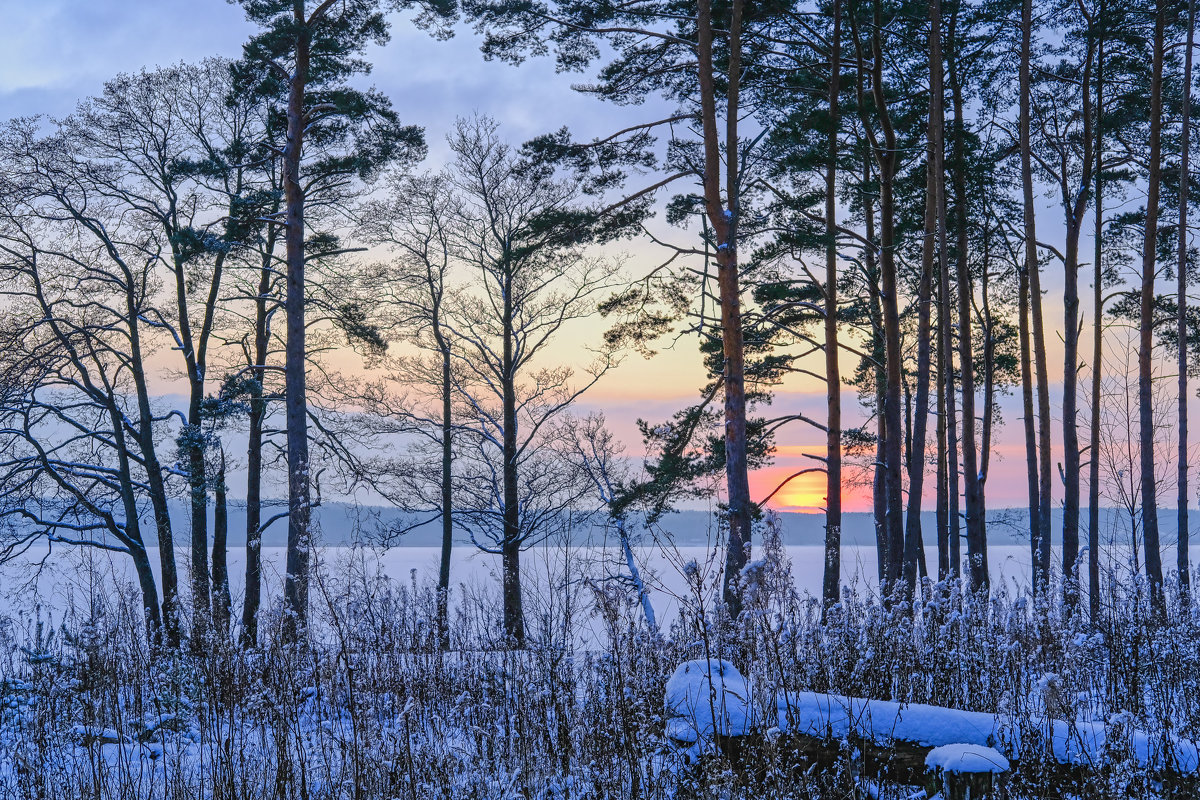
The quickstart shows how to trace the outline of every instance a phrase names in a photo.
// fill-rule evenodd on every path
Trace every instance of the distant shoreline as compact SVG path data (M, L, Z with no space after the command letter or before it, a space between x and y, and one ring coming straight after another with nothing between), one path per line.
M398 527L412 520L394 508L333 502L314 509L317 541L324 546L342 546L360 542L380 541L379 531L391 525ZM713 543L716 538L715 516L711 512L689 509L674 512L661 519L658 528L671 533L672 542L682 546L701 546ZM823 512L778 511L785 546L823 545L825 537ZM1001 508L988 511L989 543L996 545L1028 545L1028 511L1023 508ZM843 512L842 541L845 546L875 546L874 518L871 512ZM1127 512L1105 507L1101 512L1102 544L1127 544ZM392 547L435 547L441 544L441 526L436 521L388 542ZM245 547L245 511L242 503L230 503L228 547ZM571 545L600 544L613 538L600 523L570 536ZM262 545L269 547L286 546L286 522L281 520L265 532ZM936 513L930 509L921 514L923 538L927 547L936 545ZM184 500L171 501L172 520L177 531L187 531L189 509ZM1163 547L1176 542L1175 516L1162 515L1160 522ZM1052 543L1061 544L1061 510L1055 508L1052 526ZM474 546L464 530L455 536L456 546ZM649 543L652 539L639 524L634 524L639 540ZM965 549L965 527L960 521L960 535ZM560 537L545 544L556 545L563 543ZM150 535L146 544L155 546L156 542ZM1080 537L1086 540L1085 524Z

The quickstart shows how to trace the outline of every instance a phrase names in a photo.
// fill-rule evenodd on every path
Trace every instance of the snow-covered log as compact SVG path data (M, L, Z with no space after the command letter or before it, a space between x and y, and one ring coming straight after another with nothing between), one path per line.
M665 701L667 714L666 733L668 738L678 743L690 745L715 738L745 736L751 732L753 717L748 684L736 667L728 661L715 659L687 661L678 666L666 684Z
M909 745L927 750L945 745L964 744L998 748L1010 758L1030 757L1035 746L1060 766L1088 769L1105 764L1111 751L1127 752L1136 765L1155 773L1200 776L1200 754L1196 742L1174 736L1154 736L1128 725L1094 721L1032 718L1024 728L1042 733L1038 743L1022 742L1021 727L1010 717L921 704L910 704L807 692L780 694L777 703L780 730L831 740L865 740L881 746Z
M785 692L776 697L776 719L756 719L748 680L728 661L700 659L679 665L666 685L667 738L698 754L706 743L717 745L741 770L754 771L758 759L756 753L769 743L771 751L790 754L799 764L834 765L851 751L858 770L892 781L914 785L928 784L931 776L946 786L992 786L994 777L943 781L945 774L988 772L988 776L1008 772L1009 761L1040 762L1051 780L1068 785L1086 785L1093 776L1116 767L1115 758L1144 772L1168 793L1200 788L1200 752L1195 741L1171 735L1153 735L1120 719L1106 721L1068 720L1034 717L1021 720L1002 715L921 704L909 704L811 692ZM944 797L958 797L957 790Z
M933 748L926 758L927 788L931 797L940 797L950 800L966 799L981 800L991 797L1000 776L1008 773L1010 765L1007 759L994 748L968 744L951 744Z

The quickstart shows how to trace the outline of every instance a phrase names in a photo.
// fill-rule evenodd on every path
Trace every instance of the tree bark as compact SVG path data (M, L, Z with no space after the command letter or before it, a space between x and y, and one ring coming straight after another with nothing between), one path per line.
M900 346L898 283L895 256L895 204L893 195L897 154L896 136L891 121L883 86L882 10L880 0L873 3L873 23L870 37L871 57L870 75L872 100L882 129L883 142L877 141L869 129L880 184L880 244L879 248L880 282L879 298L882 312L885 384L882 409L884 436L882 449L884 512L882 544L883 568L880 574L881 591L886 597L892 593L901 579L904 544L903 496L902 477L904 438L902 395L902 354ZM860 72L864 66L860 48L859 59Z
M1189 0L1182 106L1179 212L1177 254L1178 415L1177 498L1177 528L1178 532L1177 565L1181 589L1186 593L1190 588L1188 497L1188 378L1187 315L1188 195L1190 176L1190 118L1192 67L1192 54L1195 23L1195 0Z
M439 645L443 650L450 650L450 639L448 609L451 557L453 542L453 491L452 478L453 456L451 357L449 347L440 329L440 321L435 319L434 328L442 358L442 440L441 511L442 537L439 570L437 606Z
M941 378L943 399L945 408L946 466L947 567L949 577L959 577L961 569L961 555L959 517L959 446L954 351L953 309L947 235L947 213L943 178L940 185L940 197L938 201L938 259L940 303L939 310L939 350L942 354L943 373Z
M1082 81L1082 145L1081 174L1077 191L1067 192L1068 178L1064 168L1062 180L1066 228L1064 260L1064 300L1063 477L1064 487L1062 557L1064 602L1069 610L1077 609L1079 592L1077 568L1079 540L1081 454L1078 433L1078 406L1079 338L1080 334L1078 281L1079 267L1079 244L1088 197L1092 184L1094 107L1092 101L1091 84L1094 44L1089 41ZM1089 32L1089 40L1095 33Z
M222 642L228 639L231 610L231 599L227 561L228 513L225 458L222 452L221 461L214 487L214 520L212 566L213 596L213 630Z
M956 200L958 325L962 399L962 445L968 564L971 589L985 593L989 586L983 477L978 465L975 404L975 379L972 325L972 283L968 254L968 201L966 185L965 130L963 114L963 101L955 70L951 74L954 103L954 130L953 155L955 166L953 177ZM940 205L945 206L944 188Z
M1095 134L1094 207L1093 320L1093 343L1091 381L1091 407L1089 441L1089 504L1088 531L1089 617L1094 625L1100 622L1099 522L1100 510L1100 423L1103 328L1103 179L1104 51L1106 28L1103 1L1098 10L1098 27L1100 32L1097 44Z
M261 602L261 542L262 538L261 495L263 464L264 427L267 411L267 402L265 398L266 363L269 353L269 331L268 297L271 290L272 269L271 263L276 241L275 227L271 226L267 233L255 305L255 317L253 362L250 372L252 382L250 390L247 459L245 592L243 601L241 645L244 649L257 646L258 614Z
M1165 616L1165 603L1162 572L1154 456L1153 364L1156 251L1161 183L1161 133L1163 110L1162 95L1166 6L1163 0L1157 0L1155 4L1149 127L1149 167L1143 249L1140 300L1140 329L1138 359L1138 393L1141 493L1146 572L1150 585L1152 607L1157 617Z
M903 583L909 598L914 594L918 576L918 565L923 547L921 532L921 513L929 400L930 352L931 335L930 329L932 277L938 230L939 186L944 174L943 162L943 67L941 37L942 18L940 0L933 0L929 5L930 30L928 35L930 92L927 126L925 225L918 296L917 367L911 450L909 460L909 492L905 536Z
M840 76L841 64L841 0L834 0L833 36L830 60L828 158L825 177L826 203L826 276L825 305L825 348L827 396L827 438L826 443L827 501L823 595L825 607L838 603L840 596L842 501L841 402L838 333L838 314L836 206Z
M1031 562L1034 566L1033 591L1038 593L1044 584L1044 579L1037 571L1041 556L1041 508L1034 404L1033 373L1030 337L1030 291L1028 262L1018 267L1018 331L1020 342L1020 360L1023 424L1027 471L1027 482L1029 509Z
M737 128L739 116L742 0L733 0L730 11L728 74L725 111L726 133L725 203L721 196L720 139L718 135L714 67L714 36L711 0L699 0L697 22L698 77L703 135L703 190L706 214L717 241L716 255L724 363L723 373L725 430L724 434L729 533L724 576L724 598L732 616L741 611L737 580L749 557L754 506L749 496L744 353L737 251L738 198L739 170Z
M162 590L162 617L166 643L169 648L178 648L180 641L178 582L171 522L163 468L157 454L153 421L154 417L144 368L138 320L138 311L132 294L127 294L126 302L129 321L130 360L137 399L139 420L137 428L138 445L142 455L159 549Z
M869 194L865 192L863 200L866 237L869 243L866 249L865 258L869 308L873 333L871 355L874 363L875 391L876 444L872 482L873 517L876 536L877 564L877 573L881 581L886 578L888 559L886 516L887 510L885 452L887 433L885 413L886 399L886 385L885 358L882 338L883 322L882 301L880 297L878 261L874 244L876 240L874 204ZM869 164L864 164L864 186L868 185L870 174Z
M164 632L162 614L154 575L141 531L141 522L133 480L124 420L114 398L110 396L107 401L108 411L113 431L113 439L118 458L122 506L125 519L125 535L143 598L142 602L148 641L153 647L162 644Z
M310 467L307 428L305 298L305 263L304 196L300 173L305 125L305 97L309 63L310 36L302 2L296 2L294 14L297 28L294 69L290 81L287 111L287 137L283 157L285 210L286 290L285 396L289 502L289 519L286 564L284 637L287 642L297 642L307 625L311 539Z
M502 474L504 501L502 555L503 584L502 588L505 632L511 645L522 648L525 643L525 631L520 574L520 552L521 544L517 428L515 372L513 345L514 310L512 304L512 271L509 266L504 272L503 315L503 371L502 404L503 425L502 448L503 457Z
M1048 586L1051 551L1051 500L1052 494L1049 384L1042 307L1042 296L1037 251L1032 172L1032 154L1030 133L1032 21L1032 0L1023 0L1021 34L1022 38L1019 75L1020 91L1019 129L1025 248L1025 267L1029 283L1029 298L1032 318L1033 356L1037 380L1039 469L1038 514L1037 527L1039 535L1037 560L1034 566L1035 591Z

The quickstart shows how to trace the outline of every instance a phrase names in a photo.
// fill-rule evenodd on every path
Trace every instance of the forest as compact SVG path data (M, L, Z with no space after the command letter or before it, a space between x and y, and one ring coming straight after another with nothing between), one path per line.
M625 798L1186 798L1200 795L1200 614L1189 541L1197 442L1188 432L1200 373L1200 267L1190 155L1196 0L233 0L251 32L239 51L113 74L69 112L10 116L0 126L0 797L156 799ZM555 75L598 111L588 116L527 102L532 138L469 106L435 126L414 124L411 107L372 84L375 61L406 59L395 33L461 43L507 88ZM685 536L683 519L702 519L702 545Z

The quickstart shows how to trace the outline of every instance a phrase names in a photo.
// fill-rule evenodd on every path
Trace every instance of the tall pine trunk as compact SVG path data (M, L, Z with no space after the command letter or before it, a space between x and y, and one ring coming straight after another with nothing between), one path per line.
M866 236L868 243L864 259L866 265L869 311L872 325L871 354L873 363L875 400L876 444L872 477L872 504L874 527L876 536L877 574L882 582L886 576L887 565L886 488L885 448L887 440L886 416L884 412L886 404L886 385L885 358L883 342L883 315L879 287L879 268L876 248L874 203L868 192L864 192L863 200ZM869 164L864 164L864 187L868 185L870 176Z
M1068 224L1064 274L1064 369L1063 392L1063 482L1064 486L1062 548L1062 566L1064 601L1067 608L1072 611L1078 604L1078 584L1076 568L1079 547L1080 471L1081 458L1078 431L1077 392L1078 388L1079 342L1078 245L1081 219L1077 218Z
M879 214L879 250L880 282L879 299L881 307L884 359L883 425L884 433L882 450L884 515L881 542L884 567L880 574L880 586L884 596L890 596L901 582L904 545L904 511L902 478L905 428L902 401L903 391L899 312L899 287L897 279L894 188L897 157L897 140L890 116L883 85L882 0L877 0L873 5L873 23L870 38L871 55L870 78L872 99L883 134L883 141L872 140L880 187ZM859 65L862 70L863 60L860 51Z
M698 73L703 137L703 191L706 214L717 241L716 257L722 333L724 404L724 442L729 534L724 575L724 599L732 614L736 616L741 606L737 583L749 556L754 507L749 491L744 352L737 250L737 227L740 210L739 189L738 129L741 64L741 24L744 5L743 0L732 0L728 36L728 74L726 78L724 204L722 200L721 147L717 124L716 96L717 88L714 72L714 34L711 0L699 0L697 26Z
M1153 387L1153 366L1156 252L1161 181L1161 134L1163 110L1162 97L1166 8L1164 0L1157 0L1155 5L1149 127L1149 167L1143 247L1140 299L1138 370L1138 390L1141 502L1146 571L1150 586L1152 606L1157 616L1164 616L1165 609L1155 473Z
M213 599L212 608L214 633L223 641L228 638L231 609L231 597L229 581L227 555L228 523L228 513L225 457L222 451L220 464L214 486L214 522L212 556L212 583Z
M836 207L840 74L841 66L841 0L834 0L834 19L830 66L828 144L825 182L826 198L826 239L825 340L827 399L827 439L826 444L827 502L823 593L823 600L826 608L840 600L842 502L841 403L838 332L838 313Z
M975 374L973 345L972 304L973 281L971 276L968 252L968 201L966 183L965 128L962 91L957 78L957 70L951 72L954 107L953 178L956 206L957 279L959 352L962 398L962 447L968 566L971 589L985 593L989 588L983 475L979 465L977 430L978 421L975 410Z
M269 352L269 324L268 301L272 279L272 258L276 241L275 227L271 226L267 232L255 304L253 363L249 372L252 379L250 386L247 457L246 510L246 546L245 581L240 642L243 649L257 646L258 616L261 600L262 572L261 566L262 512L261 492L262 486L264 431L267 409L264 386L266 377L265 363Z
M311 545L311 513L306 383L305 264L304 196L300 173L304 133L306 124L305 97L309 63L310 34L307 29L303 2L298 2L295 7L297 29L294 70L291 76L287 109L287 139L283 154L286 278L285 406L287 449L289 516L284 597L285 603L284 638L291 643L297 640L307 626Z
M1039 478L1037 531L1039 536L1034 571L1035 592L1048 586L1051 555L1051 502L1052 494L1049 383L1042 306L1042 296L1037 251L1032 169L1032 150L1030 134L1031 98L1032 0L1022 2L1020 73L1019 131L1025 248L1025 268L1029 284L1029 299L1032 323L1032 348L1035 367L1038 414L1038 474Z
M1079 246L1088 197L1092 187L1094 106L1092 100L1093 45L1089 42L1082 82L1082 156L1080 182L1077 190L1062 198L1066 215L1066 235L1064 265L1064 353L1063 424L1064 457L1063 476L1064 487L1062 558L1064 601L1069 610L1074 611L1078 605L1079 584L1077 566L1079 543L1081 456L1078 431L1078 388L1080 324L1078 283L1079 269ZM1068 175L1063 175L1063 187L1067 186Z
M1181 115L1183 121L1180 142L1181 148L1177 261L1178 413L1177 498L1177 525L1178 533L1177 566L1181 588L1186 592L1190 587L1188 499L1188 357L1186 313L1187 315L1188 193L1190 174L1190 118L1192 66L1192 48L1195 24L1195 0L1189 0L1187 33Z
M1038 476L1038 457L1034 406L1033 371L1030 337L1030 290L1027 265L1020 265L1018 269L1018 332L1020 343L1020 362L1023 426L1027 473L1027 483L1029 510L1031 563L1036 567L1040 562L1040 551L1041 537L1040 490ZM1044 583L1035 570L1034 591L1038 591Z
M941 390L945 412L946 462L946 530L948 575L957 577L961 571L959 512L959 446L954 351L953 305L948 254L947 229L947 213L943 180L941 184L938 212L939 326L939 349L943 372L941 376Z
M909 493L906 524L903 581L906 593L911 597L918 579L918 566L923 548L921 524L929 398L929 391L931 334L930 330L932 279L937 233L939 187L943 174L943 70L941 40L941 0L932 0L930 7L929 57L930 93L927 126L927 151L925 225L918 296L917 366L911 450L909 460Z
M1097 43L1096 98L1094 194L1093 318L1093 343L1091 381L1091 406L1089 440L1088 580L1089 592L1089 617L1093 624L1098 624L1100 616L1099 521L1100 513L1100 418L1103 345L1103 195L1104 53L1106 26L1103 1L1098 10L1099 39Z

